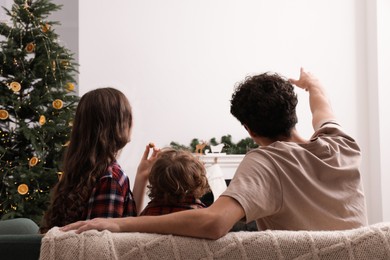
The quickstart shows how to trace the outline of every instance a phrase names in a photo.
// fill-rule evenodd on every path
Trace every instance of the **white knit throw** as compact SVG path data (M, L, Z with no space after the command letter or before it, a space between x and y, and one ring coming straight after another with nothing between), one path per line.
M112 233L108 231L99 232L94 230L78 234L72 232L62 232L56 227L51 229L42 240L40 256L40 260L83 259L91 259L95 260L108 259L156 259L160 260L167 259L274 259L282 260L291 259L362 259L366 260L377 259L390 259L390 223L380 223L357 229L338 231L270 231L248 232L232 232L217 240L200 239L170 235L165 235L141 233Z

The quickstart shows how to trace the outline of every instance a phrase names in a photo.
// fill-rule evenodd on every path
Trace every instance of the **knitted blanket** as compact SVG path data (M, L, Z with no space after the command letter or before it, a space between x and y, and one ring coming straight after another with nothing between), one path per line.
M56 227L51 229L42 240L40 256L40 260L55 259L91 259L95 260L108 259L206 259L329 259L390 259L390 223L380 223L357 229L338 231L269 231L247 232L232 232L217 240L200 239L170 235L165 235L141 233L112 233L108 231L88 231L78 235L73 232L62 232Z

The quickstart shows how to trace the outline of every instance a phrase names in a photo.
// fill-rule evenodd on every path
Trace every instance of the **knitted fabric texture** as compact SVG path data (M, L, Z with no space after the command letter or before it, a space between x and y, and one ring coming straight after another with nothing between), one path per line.
M246 232L232 232L217 240L200 239L180 236L140 233L112 233L108 231L99 232L94 230L89 231L76 235L73 231L64 233L56 227L52 228L44 237L41 245L40 260L57 259L91 259L95 260L108 259L199 259L276 259L280 260L293 259L355 259L390 259L390 223L379 223L373 225L356 229L339 231L268 231Z

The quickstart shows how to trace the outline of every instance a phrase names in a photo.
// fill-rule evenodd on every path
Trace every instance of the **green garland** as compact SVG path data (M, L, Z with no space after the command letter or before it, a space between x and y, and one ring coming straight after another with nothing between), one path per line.
M258 147L258 145L254 142L252 138L248 137L244 139L241 139L239 142L235 143L232 140L232 136L230 135L226 135L221 137L219 142L217 142L216 138L212 138L208 141L206 146L204 150L207 149L211 150L210 145L214 146L222 143L225 145L222 150L223 153L230 154L245 154L250 150ZM197 151L196 150L196 145L200 144L202 142L198 140L200 139L194 138L188 146L172 141L170 144L171 148L178 149L187 150L193 152Z

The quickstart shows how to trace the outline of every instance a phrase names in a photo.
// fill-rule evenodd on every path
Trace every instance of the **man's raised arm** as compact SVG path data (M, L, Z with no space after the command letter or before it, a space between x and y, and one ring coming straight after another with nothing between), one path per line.
M305 71L301 67L300 74L300 78L297 80L293 79L289 79L290 82L298 87L304 89L309 92L309 97L310 107L312 114L312 123L314 130L317 130L321 125L327 121L331 121L336 119L327 96L319 80L310 73Z

